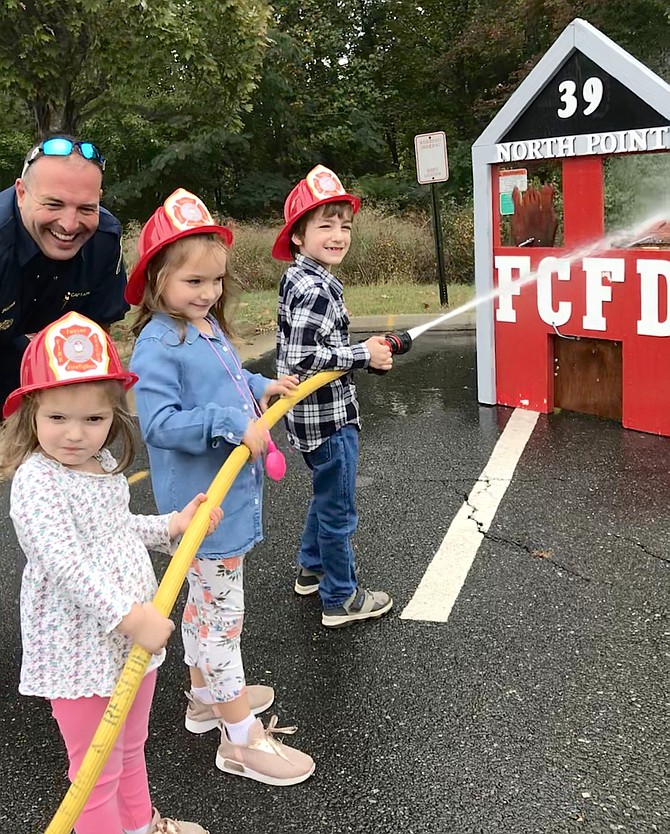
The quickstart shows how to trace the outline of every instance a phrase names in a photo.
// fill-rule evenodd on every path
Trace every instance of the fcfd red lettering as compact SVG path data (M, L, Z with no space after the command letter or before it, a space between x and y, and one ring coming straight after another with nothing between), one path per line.
M598 333L608 333L608 311L617 293L617 285L623 285L627 279L637 281L639 288L636 300L636 309L626 308L631 317L636 316L636 334L661 337L670 336L670 259L649 257L627 259L620 257L584 257L581 261L551 256L543 258L533 270L531 255L497 255L494 260L499 292L496 321L513 323L517 321L517 298L525 287L525 292L531 291L535 284L537 312L542 322L551 327L569 326L576 330ZM581 318L575 316L576 301L580 295ZM559 292L560 282L565 282L565 292ZM631 263L635 268L635 276L631 275Z

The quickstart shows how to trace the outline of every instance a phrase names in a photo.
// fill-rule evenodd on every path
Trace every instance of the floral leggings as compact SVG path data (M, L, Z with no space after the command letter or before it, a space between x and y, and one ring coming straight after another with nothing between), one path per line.
M189 592L182 620L182 636L185 653L184 658L187 665L198 668L204 676L208 689L217 702L232 701L241 695L245 687L245 680L240 647L244 616L243 555L219 560L196 558L192 562L187 575Z

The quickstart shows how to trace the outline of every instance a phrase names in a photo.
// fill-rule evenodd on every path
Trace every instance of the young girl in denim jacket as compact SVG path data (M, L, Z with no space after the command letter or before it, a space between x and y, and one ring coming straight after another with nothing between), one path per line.
M262 537L262 456L267 447L268 433L256 420L272 396L294 392L298 381L291 375L275 381L243 369L231 340L226 312L229 284L227 268L232 232L215 222L198 197L180 188L159 207L142 229L139 241L139 261L130 276L125 299L140 307L134 330L137 337L130 368L141 378L134 393L142 433L148 447L154 495L161 513L178 506L184 495L207 488L229 455L241 443L249 447L251 459L236 478L223 503L224 518L218 530L199 549L188 573L189 592L182 621L182 634L191 683L185 727L196 734L221 727L221 740L216 759L218 769L274 785L292 785L307 779L315 768L311 757L272 738L277 732L293 732L295 728L277 728L274 715L267 727L254 715L267 709L275 698L271 686L246 686L240 646L244 612L243 557Z

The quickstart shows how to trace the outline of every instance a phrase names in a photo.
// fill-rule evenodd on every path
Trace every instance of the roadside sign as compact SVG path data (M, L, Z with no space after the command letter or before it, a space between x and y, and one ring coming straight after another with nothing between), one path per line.
M442 225L440 214L440 204L437 192L437 183L446 181L449 175L448 166L446 136L445 131L436 131L429 133L416 135L414 139L417 179L420 184L431 184L432 219L436 250L437 272L440 299L440 303L445 306L448 302L448 294L443 253Z
M437 131L430 133L415 135L414 140L416 161L417 179L420 184L428 184L447 181L449 177L447 151L446 135L444 131Z

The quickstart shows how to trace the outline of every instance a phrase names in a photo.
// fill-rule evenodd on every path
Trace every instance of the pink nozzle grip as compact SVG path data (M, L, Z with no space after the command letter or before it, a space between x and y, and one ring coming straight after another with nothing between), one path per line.
M267 475L273 480L278 481L282 479L286 472L286 462L283 453L279 451L273 441L268 442L265 464Z

